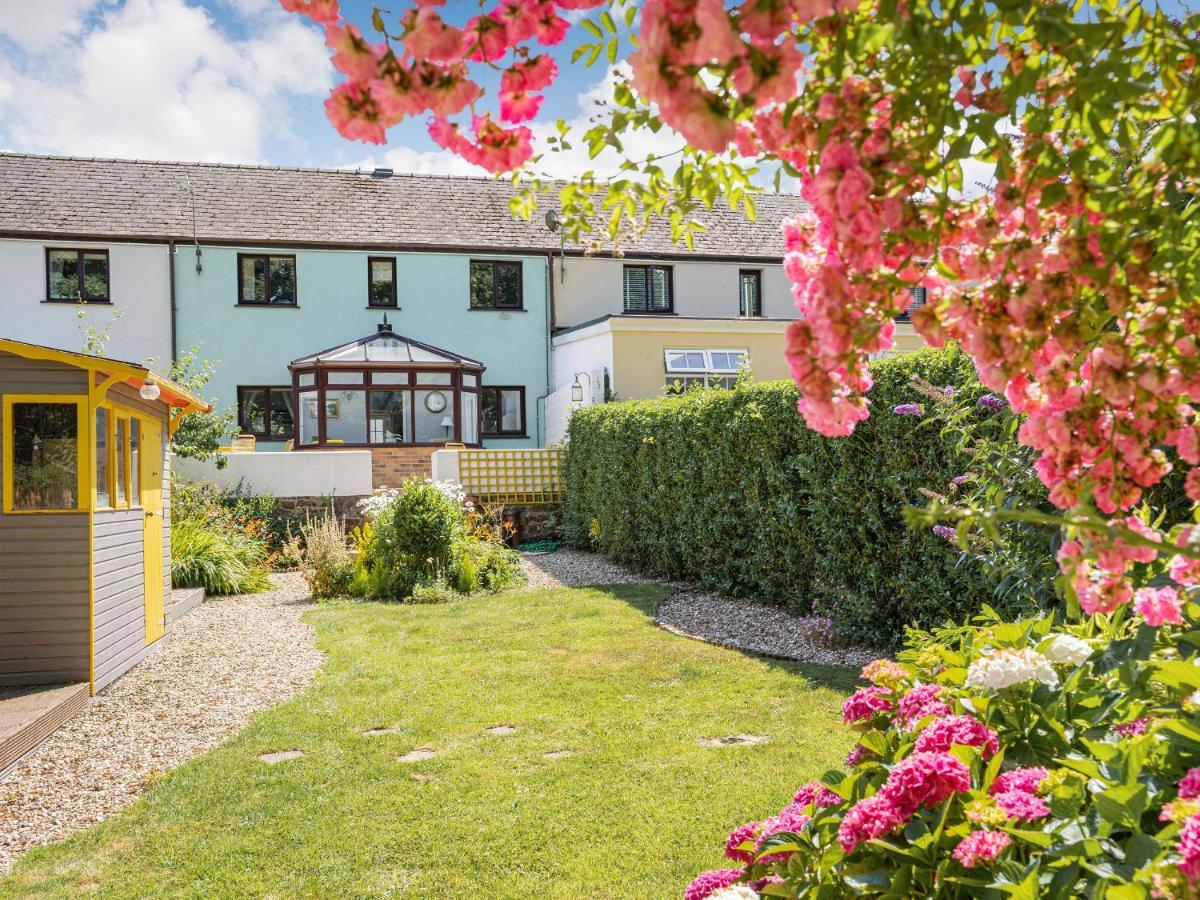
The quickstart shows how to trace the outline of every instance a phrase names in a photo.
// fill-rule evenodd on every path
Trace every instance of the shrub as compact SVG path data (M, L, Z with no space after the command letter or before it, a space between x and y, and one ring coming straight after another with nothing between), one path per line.
M210 595L226 595L252 593L267 589L270 583L265 550L261 542L240 529L223 527L219 524L186 517L173 520L170 535L172 583L177 587L203 587Z
M443 578L439 577L427 583L416 585L407 601L414 604L436 604L447 603L461 598L462 594L453 587Z
M354 575L354 560L346 540L344 522L333 514L332 510L315 521L308 521L304 527L305 547L303 555L302 573L315 599L331 599L350 593Z
M571 417L564 530L573 545L592 546L637 570L672 579L701 581L708 588L780 602L804 614L815 611L833 616L844 637L883 646L895 646L903 621L929 627L950 618L960 621L990 601L1009 617L1034 610L1029 591L999 591L1002 572L988 569L928 529L906 528L904 507L924 503L924 488L946 489L972 462L961 446L961 429L969 425L1000 441L1012 424L1007 412L999 416L973 402L982 392L969 359L958 350L927 350L874 362L873 416L848 437L830 440L806 429L796 411L797 389L789 382L744 385L731 390L704 390L677 397L592 406ZM937 386L953 385L963 403L963 420L953 429L927 415L894 415L894 406L926 403L913 376ZM1046 554L1044 536L1036 553Z

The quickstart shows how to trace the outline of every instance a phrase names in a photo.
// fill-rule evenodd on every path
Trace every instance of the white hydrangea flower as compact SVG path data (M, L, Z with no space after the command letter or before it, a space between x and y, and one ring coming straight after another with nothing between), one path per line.
M1045 654L1053 663L1069 665L1079 665L1089 659L1093 651L1091 645L1084 640L1070 634L1060 633L1055 636L1045 650Z
M747 885L734 885L718 890L709 895L709 900L758 900L759 894Z
M994 690L1033 680L1052 686L1057 685L1059 680L1049 659L1031 648L1014 649L1007 648L993 651L971 663L965 683L967 687L986 687Z

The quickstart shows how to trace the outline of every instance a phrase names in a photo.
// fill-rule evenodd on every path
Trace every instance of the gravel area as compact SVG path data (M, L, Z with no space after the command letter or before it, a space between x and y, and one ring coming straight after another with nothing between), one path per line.
M261 594L208 600L175 625L162 646L91 701L82 716L63 726L0 782L0 872L7 871L18 854L31 847L60 840L108 817L135 800L151 780L212 747L248 721L253 714L286 701L311 681L324 657L315 649L313 631L300 617L313 601L299 574L273 575L275 590Z
M700 590L691 585L665 583L676 590L655 612L656 622L677 633L733 648L801 662L852 667L858 667L880 656L880 652L864 648L831 648L814 639L821 625L810 618L794 615L780 608ZM596 584L659 583L633 573L595 553L560 549L552 553L523 555L522 562L528 577L527 589L582 586Z

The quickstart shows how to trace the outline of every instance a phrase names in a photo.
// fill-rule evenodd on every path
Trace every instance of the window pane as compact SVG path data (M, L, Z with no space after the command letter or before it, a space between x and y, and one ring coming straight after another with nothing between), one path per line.
M521 304L521 265L517 263L496 263L497 275L498 305L507 308L519 308Z
M452 394L448 391L414 391L415 424L414 439L417 443L441 442L454 440L454 427Z
M260 389L242 390L241 428L245 433L254 434L265 434L265 391Z
M373 371L371 375L372 384L377 385L406 385L409 381L409 377L407 373L390 373Z
M78 277L78 254L74 251L63 251L51 250L48 254L49 278L49 299L61 299L78 300L80 288Z
M284 389L271 389L269 393L269 413L268 432L271 436L286 438L292 436L294 421L292 409L292 395L290 390Z
M407 391L371 391L370 396L370 408L369 439L371 443L405 443L408 439L408 419L405 402Z
M334 384L362 385L364 382L364 376L363 372L357 371L344 372L330 371L327 377L327 383Z
M314 391L300 392L299 399L299 427L297 437L297 444L314 443L318 440L318 394Z
M479 401L479 395L473 392L465 392L460 395L460 400L462 420L461 425L461 441L470 444L478 443L479 439L478 427Z
M651 309L655 311L669 310L670 304L669 271L663 267L652 267L650 271L651 291Z
M491 263L483 262L471 262L470 267L470 304L472 308L492 308L495 304L493 274L493 267Z
M240 261L241 266L240 279L240 301L244 303L260 303L265 302L266 259L262 257L242 257Z
M115 471L115 495L114 506L128 506L128 486L126 478L126 465L128 458L127 435L127 420L118 418L115 422L113 463Z
M327 391L324 406L326 441L353 444L361 444L367 442L367 398L363 391L331 391Z
M390 306L395 305L395 260L370 260L370 283L369 304L375 306Z
M645 267L625 267L624 272L624 308L629 311L647 311L647 279Z
M298 375L298 383L300 387L312 386L315 382L315 375L311 373Z
M84 299L108 300L109 293L108 254L103 252L85 252L83 256L84 260Z
M96 413L96 470L97 506L103 508L111 506L108 483L108 410L104 408L97 408Z
M498 433L500 416L500 399L498 389L484 387L481 392L482 412L482 427L484 435Z
M136 419L131 419L130 424L130 494L134 505L140 505L141 500L140 495L141 488L140 469L140 421Z
M523 431L521 400L521 391L501 391L501 427L503 431L518 433Z
M13 509L74 509L78 507L78 410L74 404L52 403L13 403L9 435L13 445Z
M740 280L739 314L743 316L761 316L761 300L760 295L761 277L759 272L741 272Z
M295 261L291 258L279 257L270 257L269 283L271 296L268 301L272 304L295 304L296 298Z
M521 406L521 391L516 389L504 389L486 386L482 391L481 399L483 412L483 431L485 435L489 434L514 433L519 434L524 432L523 410Z
M464 373L462 376L463 385L467 387L476 387L478 384L478 377L474 374Z
M450 373L440 372L418 372L416 375L416 383L423 385L451 385L451 377Z

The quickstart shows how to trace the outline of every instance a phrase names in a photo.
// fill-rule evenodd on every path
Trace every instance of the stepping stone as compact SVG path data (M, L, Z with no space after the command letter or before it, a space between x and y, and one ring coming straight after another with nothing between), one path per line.
M430 780L430 776L420 773L414 773L416 772L410 774L410 778L418 783L422 783L426 782Z
M398 757L398 761L406 763L421 761L431 759L436 755L436 751L430 748L417 748L404 755Z
M559 647L550 647L547 652L558 655L565 655L569 652L567 649Z
M569 757L574 755L574 750L562 749L560 750L552 751L544 754L544 759L554 760Z
M707 739L701 739L697 742L703 746L715 747L730 746L741 746L756 745L764 743L770 740L769 736L746 734L738 734L719 738Z
M514 726L506 724L502 724L485 729L491 734L499 736L515 734L518 729Z
M365 736L376 736L390 734L400 733L403 729L397 725L393 727L374 727L360 732Z
M274 764L299 758L304 756L304 752L297 750L288 750L263 754L258 757L260 761L269 764Z

